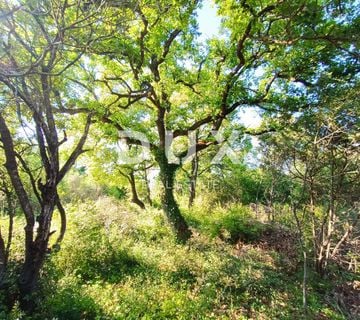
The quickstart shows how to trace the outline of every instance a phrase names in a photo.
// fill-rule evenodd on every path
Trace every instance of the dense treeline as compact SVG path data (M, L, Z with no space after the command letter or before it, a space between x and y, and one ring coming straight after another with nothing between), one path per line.
M329 286L331 279L337 279L333 289L346 288L355 294L359 259L358 227L360 194L359 147L359 8L354 1L214 1L221 20L220 34L205 40L199 36L198 15L205 1L71 1L67 0L21 1L0 1L0 202L0 300L2 317L20 317L72 319L175 318L285 318L295 315L307 317L356 317L352 302L324 297L316 282ZM257 111L262 123L255 128L240 119L246 110ZM295 281L285 289L289 297L301 296L302 302L283 296L276 290L283 285L285 272ZM112 290L129 300L110 303ZM160 296L161 307L144 292L148 290ZM257 275L251 271L252 265L262 274L263 283L255 281ZM276 299L289 306L283 310L280 304L271 311ZM275 296L266 298L270 286ZM253 277L254 283L244 281L245 277ZM96 298L96 287L104 295ZM142 283L143 289L133 289Z

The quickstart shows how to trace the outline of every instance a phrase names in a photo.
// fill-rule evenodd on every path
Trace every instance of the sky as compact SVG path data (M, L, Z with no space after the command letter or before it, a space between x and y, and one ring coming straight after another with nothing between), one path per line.
M206 0L204 1L203 2L203 6L198 12L198 22L200 31L202 35L201 36L201 40L205 40L212 37L212 36L219 35L221 18L217 15L215 6L210 0Z

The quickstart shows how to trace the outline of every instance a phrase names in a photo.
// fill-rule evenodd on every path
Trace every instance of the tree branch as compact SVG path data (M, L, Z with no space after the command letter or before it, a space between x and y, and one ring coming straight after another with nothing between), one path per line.
M57 179L57 184L61 182L65 175L73 165L79 156L84 152L83 147L86 141L89 131L91 123L92 114L88 114L84 130L82 135L74 150L72 152L68 159L64 165L60 170Z

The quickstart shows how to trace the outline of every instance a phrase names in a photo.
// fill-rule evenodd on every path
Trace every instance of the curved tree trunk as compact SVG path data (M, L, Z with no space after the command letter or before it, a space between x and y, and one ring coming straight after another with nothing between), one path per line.
M133 170L129 173L128 178L131 188L132 196L132 200L131 200L134 204L138 205L141 209L145 209L145 205L140 199L137 192L134 172Z
M67 224L66 212L62 204L58 195L57 194L56 204L56 208L57 206L60 216L61 225L60 227L60 231L56 241L52 248L53 249L58 250L60 249L60 245L65 235Z

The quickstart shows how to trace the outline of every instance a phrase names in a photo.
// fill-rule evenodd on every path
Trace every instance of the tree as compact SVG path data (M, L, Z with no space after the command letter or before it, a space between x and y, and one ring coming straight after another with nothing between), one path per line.
M11 245L13 236L14 222L15 210L16 208L14 191L8 178L3 168L0 168L0 198L2 202L1 214L5 214L8 216L7 235L5 239L6 232L3 234L4 228L2 231L0 227L0 290L6 290L9 279L8 278L7 269L9 260L10 252ZM11 300L10 296L8 300Z
M349 1L344 4L345 13L338 9L336 0L327 3L312 1L295 3L288 1L264 1L260 4L254 1L225 1L217 2L223 21L223 35L204 44L197 39L196 12L201 2L195 1L179 1L171 5L164 1L139 1L128 9L128 15L134 22L127 30L125 37L115 32L113 36L93 47L93 59L101 63L104 70L94 78L103 92L104 107L97 111L99 121L112 125L119 131L133 130L145 135L149 143L138 137L127 137L128 143L148 145L159 167L163 190L162 202L164 210L179 240L186 241L191 234L175 200L173 191L175 175L185 159L186 152L178 154L179 161L173 162L168 157L169 140L186 137L193 131L201 129L202 133L193 148L197 153L218 142L210 132L220 130L225 124L236 123L237 110L249 106L257 107L265 112L277 112L279 117L287 117L308 103L298 86L311 86L319 75L318 66L337 65L336 59L354 55L351 45L355 35L350 13L352 7ZM243 132L258 134L276 130L275 121L275 125L252 130L241 128ZM339 18L344 14L351 23L345 23ZM109 20L102 28L107 29L113 22Z
M66 1L25 1L20 5L1 0L0 7L2 41L0 47L1 62L0 67L0 79L2 94L0 109L0 141L6 170L26 221L24 240L24 258L18 278L19 299L21 309L28 313L34 312L35 299L31 297L38 287L40 272L49 250L49 239L52 234L51 227L53 213L56 206L61 216L62 224L58 239L59 244L64 234L66 225L65 212L58 195L58 185L83 151L91 121L91 113L85 117L68 116L60 113L66 109L75 115L78 98L89 99L86 95L76 94L76 89L70 86L64 75L73 76L70 71L73 66L79 63L88 45L96 39L93 37L97 11L104 3L87 10L79 4ZM65 159L61 159L60 150L63 145L69 147L66 131L76 121L80 121L83 128L79 130L73 148ZM63 130L63 138L58 131Z
M303 210L302 218L295 216L304 238L309 230L311 235L303 240L312 242L315 269L323 276L326 272L329 261L335 258L339 252L339 248L349 239L360 217L358 213L359 193L359 152L357 147L359 120L359 104L356 96L359 88L356 78L335 89L327 90L322 90L318 101L314 102L314 108L304 112L290 128L283 133L281 137L274 137L270 145L275 146L274 153L278 153L278 159L287 165L289 175L303 187L300 191L292 190L291 195L294 211Z

